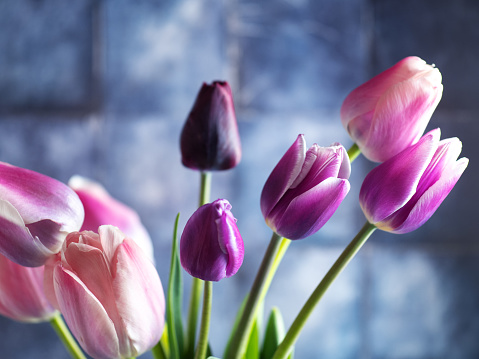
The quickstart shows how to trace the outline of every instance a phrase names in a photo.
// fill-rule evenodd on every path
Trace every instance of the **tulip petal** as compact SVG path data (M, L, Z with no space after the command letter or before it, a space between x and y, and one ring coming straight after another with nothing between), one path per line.
M440 84L435 89L431 90L431 85L429 79L424 77L412 78L394 85L385 92L376 105L376 109L367 137L363 143L358 141L358 145L366 157L377 162L383 162L418 140L423 133L430 119L442 96L442 85Z
M273 209L284 194L295 181L298 176L301 172L305 159L306 143L303 135L299 135L296 140L281 159L271 173L264 186L261 196L261 210L265 219Z
M301 239L310 236L319 230L330 218L334 213L346 195L349 191L350 187L348 180L335 178L328 178L316 186L291 201L281 218L271 220L276 226L276 233L288 239Z
M38 267L32 268L21 266L11 261L4 256L0 255L0 314L4 315L12 319L24 322L37 322L49 320L56 312L47 299L44 293L43 284L44 267Z
M26 224L38 222L45 219L49 219L61 225L61 230L65 232L72 232L80 229L84 216L83 207L77 195L66 185L54 179L36 172L22 168L16 167L6 163L0 162L0 198L10 202L18 211Z
M113 261L117 265L112 268L113 284L117 307L124 324L131 345L129 353L121 352L126 357L138 356L148 350L160 340L164 324L165 300L163 290L159 276L154 266L138 245L132 239L126 239L119 245Z
M55 253L45 246L38 237L34 237L26 226L21 216L15 207L9 202L4 200L0 200L0 252L11 260L23 266L30 267L35 267L43 265L49 256Z
M220 214L220 217L215 220L217 227L218 238L219 244L223 252L227 254L228 259L225 271L225 277L229 277L237 273L243 262L244 256L244 246L242 238L236 224L236 220L229 210L232 207L228 204L229 207Z
M366 177L362 185L359 198L361 207L369 222L373 224L382 221L407 203L415 193L420 179L436 150L440 134L440 130L436 129L423 136L419 142L401 152L392 158L373 169Z
M74 273L62 268L58 263L54 270L54 286L59 305L62 313L71 331L82 347L89 355L95 358L120 358L118 339L113 323L108 316L102 305Z

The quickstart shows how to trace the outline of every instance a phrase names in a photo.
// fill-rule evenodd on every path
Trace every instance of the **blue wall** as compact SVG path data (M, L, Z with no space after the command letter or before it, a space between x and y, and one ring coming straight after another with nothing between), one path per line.
M214 285L212 344L215 355L221 354L234 313L251 282L271 235L259 211L259 194L271 169L298 134L304 133L309 144L327 145L338 140L347 147L352 144L339 121L339 107L350 90L404 57L414 54L437 66L443 74L444 94L428 128L442 127L442 138L457 136L464 142L463 155L472 160L461 180L430 221L419 230L402 236L376 232L324 298L297 344L297 358L379 358L479 358L479 251L477 209L479 198L478 154L479 106L479 3L475 0L287 0L280 1L150 0L75 0L0 0L0 160L47 174L65 182L76 173L98 180L116 197L137 210L155 242L157 265L161 278L166 285L172 226L177 211L182 212L181 226L195 209L199 184L198 175L180 164L179 133L202 81L228 80L233 88L244 154L241 164L233 170L213 175L213 197L229 198L245 242L246 258L237 276ZM288 326L320 279L365 220L357 202L361 181L373 165L361 157L354 163L351 193L329 223L315 236L292 244L266 300L266 306L279 305ZM48 324L25 325L0 317L0 356L7 358L67 358L67 354Z

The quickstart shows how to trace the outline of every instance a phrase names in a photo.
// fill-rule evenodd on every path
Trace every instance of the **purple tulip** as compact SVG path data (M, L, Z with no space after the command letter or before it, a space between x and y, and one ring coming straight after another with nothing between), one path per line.
M341 119L342 123L365 157L372 161L383 162L400 152L409 146L417 142L424 132L432 115L442 96L443 87L441 83L442 77L438 69L428 64L418 57L407 57L392 67L352 91L345 100L341 108Z
M44 291L44 266L34 268L21 266L11 261L4 256L0 254L0 314L20 322L36 322L49 321L57 312L50 303L47 298Z
M231 206L227 200L223 199L219 199L211 203L205 204L196 210L190 218L187 223L182 234L180 244L180 259L183 267L191 276L208 281L218 281L223 278L232 276L238 271L242 264L244 256L244 247L242 238L236 225L236 220L230 210Z
M23 266L34 267L43 265L48 258L59 251L67 234L80 229L84 218L84 212L82 204L75 192L63 183L39 173L0 162L0 252L11 260Z
M396 233L405 233L415 230L429 219L452 189L468 165L468 158L457 159L462 149L462 144L456 137L440 141L440 129L435 129L423 136L418 142L372 170L366 177L360 190L360 204L369 222L385 231Z
M334 213L350 189L348 180L350 173L350 162L344 147L338 144L327 147L320 147L315 144L306 151L306 143L303 135L299 135L297 139L282 158L274 169L266 182L261 195L261 210L269 227L279 235L291 239L302 239L315 233L325 224Z
M204 83L198 94L193 107L182 130L180 142L182 158L182 162L186 167L203 171L214 170L225 170L235 167L241 159L241 144L236 119L231 88L227 82L214 81L211 85Z

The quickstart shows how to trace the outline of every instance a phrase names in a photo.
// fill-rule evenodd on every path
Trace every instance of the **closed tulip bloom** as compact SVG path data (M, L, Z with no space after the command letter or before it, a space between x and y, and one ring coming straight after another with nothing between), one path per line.
M234 106L231 88L227 82L215 81L210 85L203 83L192 109L182 130L180 143L183 165L192 169L205 171L214 170L226 170L235 167L241 159L241 147Z
M53 277L49 279L50 285L44 285L50 298L54 298L53 302L60 310L71 331L84 350L93 358L126 358L135 357L152 348L159 340L163 331L165 306L163 290L159 276L152 263L135 242L124 235L118 228L111 226L101 226L97 234L91 231L75 232L68 235L59 254L55 260L51 260L47 263L45 284L49 275Z
M152 261L154 260L153 245L150 237L147 231L143 225L138 215L134 210L110 196L106 189L98 183L80 176L73 176L69 181L69 185L76 193L79 197L83 205L85 212L85 218L82 226L80 230L82 231L86 230L95 231L102 225L112 225L117 227L130 238L132 238L144 251Z
M56 311L46 298L43 285L44 271L44 266L36 267L23 267L11 261L3 255L0 255L0 314L17 321L24 322L36 322L49 321L56 313Z
M395 233L405 233L415 230L429 219L452 189L468 165L468 158L457 159L462 149L462 143L456 138L447 139L440 141L440 130L436 129L423 136L420 141L372 170L364 180L360 193L360 204L369 222L382 230Z
M187 222L181 237L180 244L180 260L183 267L191 276L208 281L218 281L223 278L232 276L238 271L242 264L244 256L244 246L243 241L236 224L236 220L231 212L231 206L227 200L223 199L219 199L211 203L206 204L197 209Z
M395 65L352 91L345 100L340 111L342 123L365 157L372 161L383 162L417 142L424 132L432 115L442 96L443 87L441 83L442 77L438 69L428 64L418 57L407 57Z
M315 144L306 151L306 143L303 135L299 135L296 140L281 159L270 175L265 184L261 196L261 211L269 227L277 234L292 240L305 238L317 232L330 218L336 210L350 189L348 180L350 173L350 162L344 147L338 144L327 147L320 147Z
M43 265L48 258L59 251L66 236L70 232L79 230L83 222L84 212L82 204L75 192L63 183L39 173L0 162L0 253L20 265L32 267Z

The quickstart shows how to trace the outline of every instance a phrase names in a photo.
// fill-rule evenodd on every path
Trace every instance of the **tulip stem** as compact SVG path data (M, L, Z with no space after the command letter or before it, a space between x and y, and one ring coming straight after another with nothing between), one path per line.
M77 359L87 359L70 332L66 324L58 312L50 321L50 323L62 342L72 358Z
M197 278L193 278L192 281L189 305L187 328L185 358L193 358L195 351L196 334L200 301L203 290L203 281ZM210 198L211 184L211 172L206 171L201 173L199 207L209 202Z
M195 355L194 359L202 359L206 358L206 356L208 345L208 338L210 323L211 312L212 302L212 281L205 281L204 290L202 317L198 344Z
M342 253L321 281L309 298L290 327L282 342L278 347L272 359L284 359L290 354L291 350L307 320L322 297L330 286L360 249L373 232L375 231L376 227L368 222L367 222Z
M347 153L350 160L350 162L352 162L359 156L361 152L357 144L355 143L348 149Z
M241 359L245 351L248 337L251 330L258 307L265 294L264 289L268 287L271 282L272 277L271 273L273 268L278 268L274 266L277 254L280 249L282 241L282 237L275 233L273 233L272 237L250 291L239 323L234 334L230 345L224 357L230 359Z

